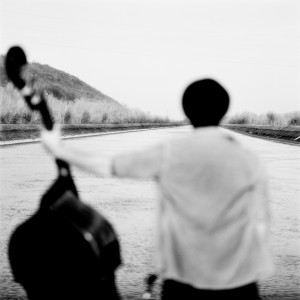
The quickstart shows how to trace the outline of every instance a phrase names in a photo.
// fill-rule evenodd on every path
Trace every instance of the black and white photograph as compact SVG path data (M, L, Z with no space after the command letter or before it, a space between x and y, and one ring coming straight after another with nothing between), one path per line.
M0 0L0 300L212 300L219 299L242 300L300 300L300 2L296 0L21 0Z

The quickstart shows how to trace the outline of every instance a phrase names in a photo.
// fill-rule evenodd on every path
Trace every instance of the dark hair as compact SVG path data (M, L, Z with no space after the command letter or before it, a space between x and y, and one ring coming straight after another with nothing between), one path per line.
M204 79L202 80L196 81L189 85L186 89L183 95L182 102L183 109L186 115L189 119L191 123L194 127L209 126L213 126L218 125L220 121L228 110L230 100L227 92L219 83L214 80L210 79Z

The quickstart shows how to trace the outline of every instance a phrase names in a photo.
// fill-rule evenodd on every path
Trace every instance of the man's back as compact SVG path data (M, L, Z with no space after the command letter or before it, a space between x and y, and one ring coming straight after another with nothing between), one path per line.
M189 283L198 288L207 289L223 289L232 288L255 281L260 274L270 271L271 267L265 247L267 216L266 177L262 168L256 157L244 149L232 138L216 127L212 126L198 129L182 138L164 143L163 150L163 162L158 181L160 193L158 225L159 239L158 243L160 260L164 277Z

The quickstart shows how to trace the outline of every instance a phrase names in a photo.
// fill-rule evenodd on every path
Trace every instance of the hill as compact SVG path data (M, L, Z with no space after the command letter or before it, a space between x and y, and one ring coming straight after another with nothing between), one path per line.
M29 63L25 75L36 80L37 86L45 90L48 94L52 94L56 99L61 100L68 100L75 101L75 99L85 98L91 100L97 100L121 105L115 100L109 97L92 87L87 84L78 78L60 70L53 68L51 66L33 62L35 63ZM6 86L8 82L5 72L4 65L4 61L5 57L2 55L0 55L0 86Z
M154 115L140 110L130 108L105 95L76 77L55 68L37 63L29 63L24 74L25 77L34 78L37 86L47 92L46 100L55 122L61 124L112 124L145 123L169 123L168 117ZM4 56L0 54L0 124L40 124L41 120L39 114L30 110L18 92L9 85L5 72L4 65Z

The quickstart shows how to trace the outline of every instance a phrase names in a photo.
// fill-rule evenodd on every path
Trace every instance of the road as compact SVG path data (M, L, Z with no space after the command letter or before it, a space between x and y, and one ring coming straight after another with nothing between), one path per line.
M155 187L154 182L147 180L137 180L107 178L101 179L79 170L73 170L74 177L82 199L106 215L113 224L119 235L122 247L123 263L117 274L118 287L124 299L139 299L143 288L143 279L146 274L154 270L155 262L154 249L154 233ZM300 277L300 147L287 145L250 137L227 131L234 136L246 147L254 151L260 158L266 167L269 175L269 180L272 217L270 245L276 264L276 270L275 275L261 282L260 287L264 299L300 299L299 287ZM39 143L0 147L0 164L1 168L0 179L1 218L0 257L1 274L0 281L0 299L26 299L24 292L21 287L12 281L7 258L7 242L11 233L16 225L34 213L39 203L40 197L56 176L56 169L52 160L45 152ZM182 127L117 134L67 140L63 142L77 148L89 149L103 155L112 155L122 152L149 146L169 138L177 137L192 129L188 127ZM159 289L158 284L155 291L157 295Z

